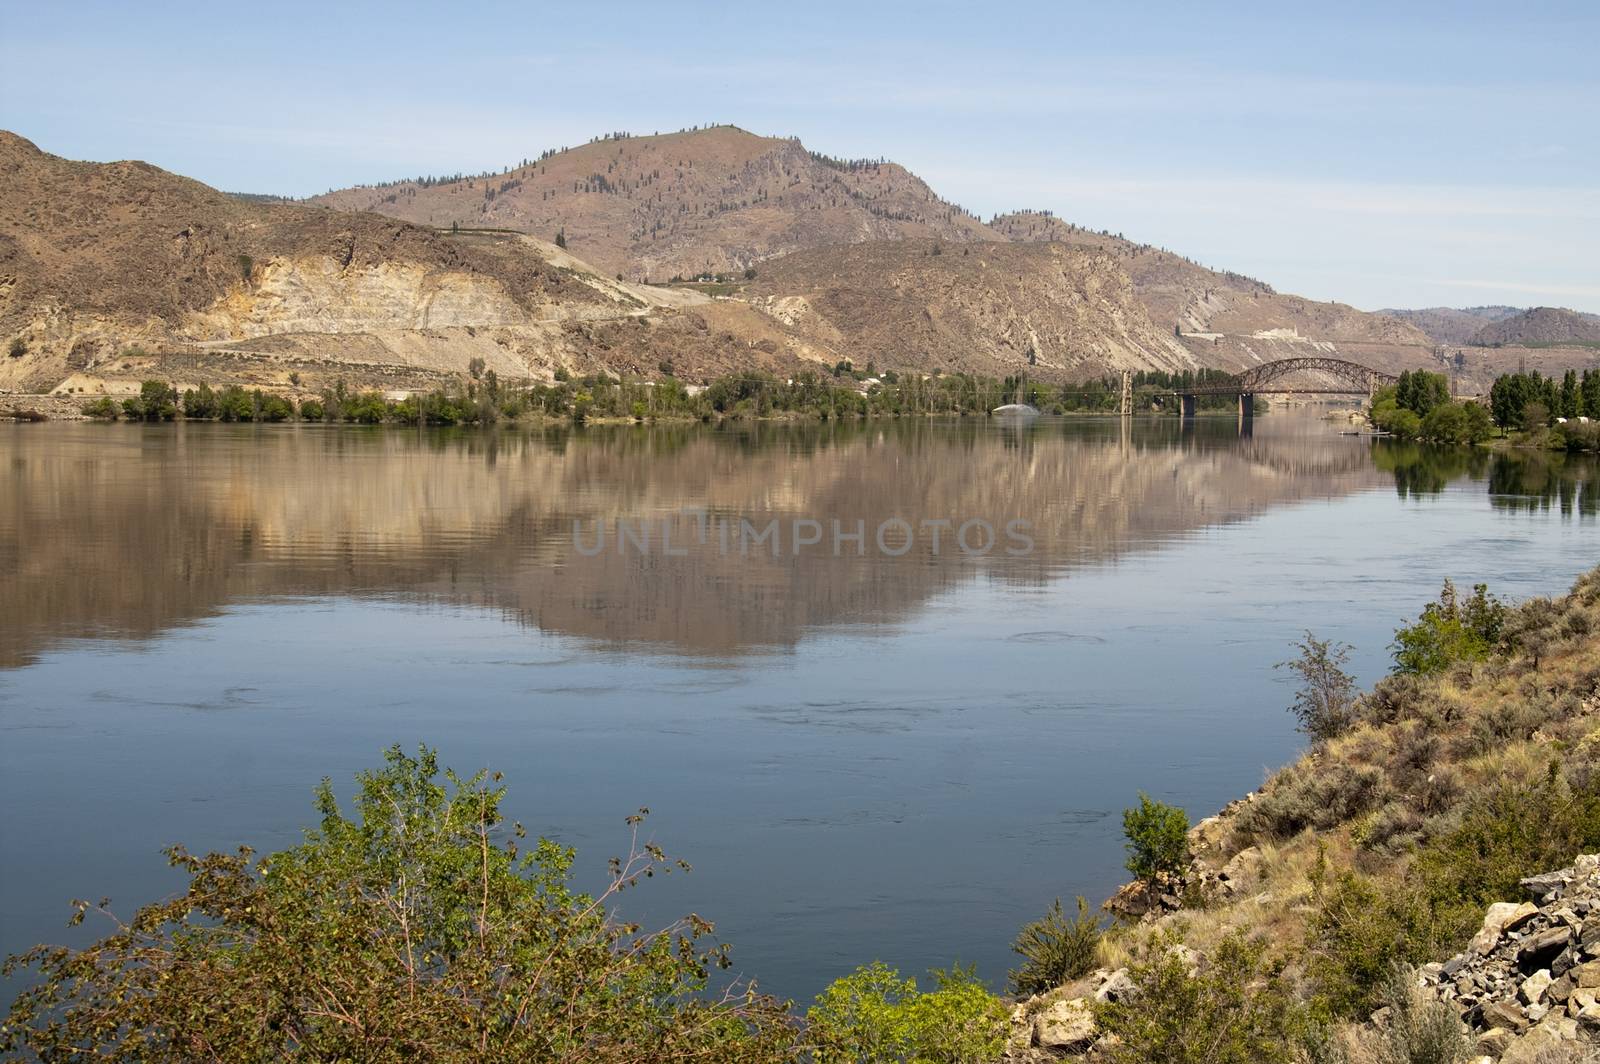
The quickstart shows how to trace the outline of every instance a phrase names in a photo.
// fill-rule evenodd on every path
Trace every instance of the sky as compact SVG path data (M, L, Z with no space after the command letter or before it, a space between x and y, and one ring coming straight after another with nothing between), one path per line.
M0 0L0 124L58 155L89 160L143 159L226 190L301 195L408 175L494 169L611 131L649 133L717 122L792 137L833 156L892 158L980 216L1027 207L1155 244L1313 298L1377 307L1504 304L1600 307L1600 3L1301 4L925 3L412 3L47 3Z

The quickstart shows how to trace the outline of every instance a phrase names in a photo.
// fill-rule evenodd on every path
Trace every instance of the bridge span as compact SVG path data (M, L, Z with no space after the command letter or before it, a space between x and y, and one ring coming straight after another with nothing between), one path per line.
M1189 420L1195 416L1198 395L1237 395L1240 419L1253 419L1253 401L1257 394L1364 395L1370 397L1379 389L1396 382L1398 378L1347 360L1327 357L1296 357L1263 363L1238 374L1228 380L1211 382L1189 388L1179 393L1181 417ZM1323 384L1299 386L1283 379L1297 374L1314 372L1333 379L1333 385Z

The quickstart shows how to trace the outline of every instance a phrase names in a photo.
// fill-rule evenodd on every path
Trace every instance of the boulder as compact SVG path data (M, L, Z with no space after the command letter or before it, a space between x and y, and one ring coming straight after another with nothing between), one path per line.
M1565 926L1557 926L1533 934L1524 940L1518 950L1518 962L1524 969L1542 967L1547 964L1567 946L1571 936L1570 929Z
M1573 967L1569 973L1576 987L1587 989L1600 987L1600 960L1591 960Z
M1519 881L1519 885L1531 895L1541 899L1557 892L1564 888L1570 877L1570 870L1560 870L1523 878Z
M1553 981L1550 972L1546 969L1540 969L1524 980L1519 988L1519 997L1527 1005L1531 1006L1540 1004L1544 998L1548 989Z
M1137 987L1132 980L1126 967L1111 973L1095 992L1094 996L1097 1001L1119 1003L1129 1000L1137 991Z
M1064 1052L1083 1050L1095 1041L1098 1031L1091 1006L1082 999L1069 999L1055 1002L1045 1008L1035 1018L1035 1041L1042 1047Z
M1537 906L1526 902L1520 903L1496 902L1488 908L1480 930L1468 946L1471 952L1481 955L1491 953L1505 932L1520 926L1539 913Z
M1495 1027L1484 1032L1478 1036L1477 1045L1479 1052L1497 1058L1501 1056L1514 1040L1515 1036L1513 1032L1504 1028Z
M1529 1024L1524 1011L1515 1002L1502 1000L1489 1003L1482 1008L1482 1022L1491 1027L1501 1027L1517 1032L1525 1031Z

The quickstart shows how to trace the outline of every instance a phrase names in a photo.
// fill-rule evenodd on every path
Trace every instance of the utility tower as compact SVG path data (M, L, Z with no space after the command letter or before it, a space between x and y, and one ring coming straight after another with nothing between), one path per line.
M1121 378L1120 414L1125 417L1131 416L1133 412L1133 398L1131 378L1131 371L1123 370Z

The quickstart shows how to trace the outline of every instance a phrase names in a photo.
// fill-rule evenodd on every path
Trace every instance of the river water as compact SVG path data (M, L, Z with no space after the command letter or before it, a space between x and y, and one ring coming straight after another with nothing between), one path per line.
M1557 593L1600 558L1600 470L1592 460L1439 452L1342 436L1330 422L1273 414L1241 437L1232 423L1044 419L1022 427L985 421L465 432L282 426L45 424L0 427L0 951L85 939L64 927L69 898L110 896L125 913L178 887L160 847L281 849L315 820L310 789L328 775L342 791L392 743L436 745L445 765L505 772L510 816L577 848L583 882L594 885L627 841L623 817L647 804L654 838L695 869L632 894L630 916L667 917L692 910L716 922L740 972L802 1001L857 964L880 958L911 974L959 960L1002 984L1014 932L1058 896L1101 899L1123 879L1119 813L1142 790L1203 817L1253 786L1297 751L1281 661L1304 629L1349 642L1363 685L1384 673L1390 636L1449 577L1514 598Z

